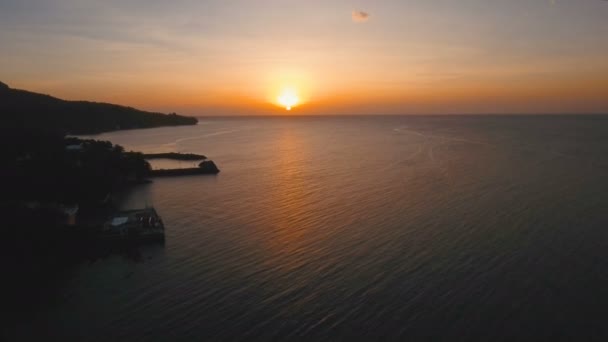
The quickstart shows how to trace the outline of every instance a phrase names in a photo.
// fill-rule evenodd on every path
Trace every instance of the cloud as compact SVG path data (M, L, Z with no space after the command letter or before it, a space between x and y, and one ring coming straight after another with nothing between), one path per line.
M358 11L354 10L356 11L352 11L352 18L353 22L358 23L363 23L368 21L370 16L370 14L362 11Z

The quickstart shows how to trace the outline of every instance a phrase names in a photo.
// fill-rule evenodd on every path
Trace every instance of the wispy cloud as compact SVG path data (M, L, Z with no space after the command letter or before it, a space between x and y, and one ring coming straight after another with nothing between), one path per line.
M358 23L363 23L368 21L369 20L370 14L366 12L354 10L353 12L352 10L352 18L353 22Z

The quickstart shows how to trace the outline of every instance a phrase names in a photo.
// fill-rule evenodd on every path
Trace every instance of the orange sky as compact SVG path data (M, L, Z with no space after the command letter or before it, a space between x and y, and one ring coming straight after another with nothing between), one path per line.
M286 114L276 103L282 89L289 88L298 94L301 102L289 114L437 114L460 113L607 113L608 108L608 2L599 0L563 1L528 0L398 1L295 1L262 0L254 2L241 0L200 2L183 0L172 3L131 1L83 2L60 0L25 5L17 0L0 3L0 79L12 87L47 93L63 98L113 102L151 110L200 115Z

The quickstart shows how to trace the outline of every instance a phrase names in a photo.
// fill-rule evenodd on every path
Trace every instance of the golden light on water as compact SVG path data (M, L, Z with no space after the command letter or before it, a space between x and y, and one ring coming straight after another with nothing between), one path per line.
M289 111L295 106L300 102L297 92L294 89L288 88L284 89L283 89L277 99L278 102L281 106L286 107L284 108Z

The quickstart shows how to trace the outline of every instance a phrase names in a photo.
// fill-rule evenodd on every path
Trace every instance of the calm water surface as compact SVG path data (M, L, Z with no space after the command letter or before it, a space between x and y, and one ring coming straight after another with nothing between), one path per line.
M198 126L116 132L95 136L143 152L199 152L213 159L223 171L218 175L159 179L124 196L125 209L153 204L166 222L166 244L140 247L135 259L118 255L83 263L64 276L51 292L55 299L15 329L24 336L48 335L65 339L98 340L165 340L205 338L289 338L301 336L328 339L357 336L399 338L407 337L477 339L508 339L514 334L574 337L608 337L608 154L608 117L392 117L250 118L202 119ZM155 161L155 167L190 166L190 162Z

